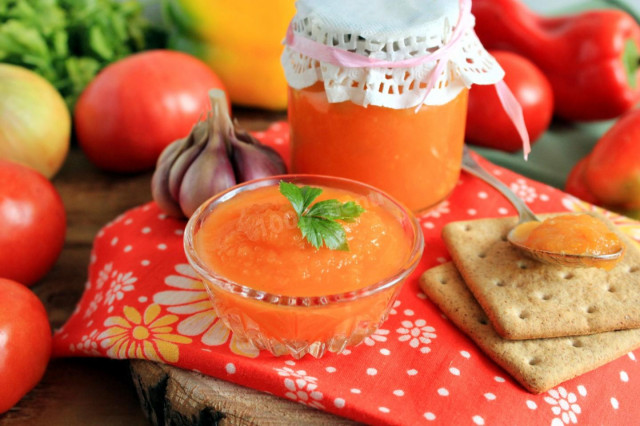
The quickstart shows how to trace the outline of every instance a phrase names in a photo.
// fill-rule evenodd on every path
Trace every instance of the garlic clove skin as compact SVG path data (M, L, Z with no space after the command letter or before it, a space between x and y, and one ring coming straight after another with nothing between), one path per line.
M270 147L261 144L248 133L240 132L236 132L237 138L231 138L231 143L232 159L237 182L242 182L273 175L286 174L286 167L284 162L278 153Z
M162 152L158 159L156 167L151 180L151 188L152 196L161 209L170 216L180 218L184 216L178 202L171 194L169 190L169 173L175 159L181 152L188 139L184 138L176 141L166 147Z
M186 141L185 146L180 154L174 160L169 173L168 183L169 191L174 199L178 200L179 196L181 183L185 173L190 166L207 144L208 136L208 120L206 121L197 123L193 128Z
M217 131L209 140L205 149L201 151L197 157L186 171L181 182L179 194L179 203L183 213L186 217L190 217L197 208L205 201L214 195L235 185L236 181L233 168L227 154L226 149L225 142Z

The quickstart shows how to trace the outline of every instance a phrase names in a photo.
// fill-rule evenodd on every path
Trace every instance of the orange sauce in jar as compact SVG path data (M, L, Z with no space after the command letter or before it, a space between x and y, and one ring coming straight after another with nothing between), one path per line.
M342 202L354 201L366 209L354 222L343 223L350 251L331 250L325 247L316 249L304 239L297 225L297 217L290 203L274 185L245 191L219 205L202 223L194 239L195 252L208 269L216 275L257 292L264 292L281 300L286 298L325 297L359 290L393 277L405 268L411 256L414 242L407 234L405 227L396 217L380 205L369 203L365 197L346 190L317 186L324 190L316 200L337 199ZM259 341L297 342L293 345L338 341L354 344L373 332L384 318L401 285L401 281L374 293L326 305L306 306L296 303L292 305L274 303L226 290L212 279L203 277L218 315L230 323L235 332L239 330L251 338L258 336Z
M443 105L423 105L417 113L414 108L398 109L374 106L363 107L352 102L328 103L322 81L303 89L289 89L288 108L292 148L292 168L295 173L308 173L330 175L349 178L367 183L381 189L398 199L414 212L434 205L447 197L457 183L459 177L466 118L468 90L464 89L451 101Z

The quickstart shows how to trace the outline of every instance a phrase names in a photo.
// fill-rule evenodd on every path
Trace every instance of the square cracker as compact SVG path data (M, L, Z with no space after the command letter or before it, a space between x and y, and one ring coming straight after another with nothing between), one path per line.
M495 329L505 339L527 339L590 334L621 329L640 328L640 251L635 244L604 218L598 215L625 242L626 252L622 261L609 271L593 267L587 268L575 268L544 264L526 257L506 241L507 232L516 224L516 218L500 218L453 222L443 227L443 237L454 262L464 281L484 310Z
M585 373L609 362L640 346L640 330L625 330L601 333L587 336L524 340L506 340L498 335L488 321L484 312L465 285L453 263L449 262L426 271L420 279L420 286L428 296L456 326L469 336L484 352L511 375L529 391L535 393L543 392L565 381Z

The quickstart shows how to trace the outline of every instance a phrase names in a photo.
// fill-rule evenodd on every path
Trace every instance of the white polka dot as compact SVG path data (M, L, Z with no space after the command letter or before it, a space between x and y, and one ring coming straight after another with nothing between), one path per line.
M234 364L232 363L228 363L227 365L226 363L225 369L228 374L235 374L236 372L236 368Z
M628 356L631 360L636 361L636 358L633 352L629 352L628 355Z
M464 351L460 351L460 353L464 358L469 359L471 357L470 352L462 350Z
M477 425L483 425L485 424L484 419L480 416L478 415L476 415L472 417L473 422Z
M580 385L577 388L578 392L581 396L585 396L587 395L587 391L585 387L586 386Z
M495 376L494 379L497 382L501 383L505 382L505 379L504 378L499 376Z
M159 218L157 219L164 220L168 217L166 214L162 213L157 216Z
M350 388L350 392L354 394L360 394L361 392L361 390L356 388L352 388L351 390Z
M404 314L407 316L412 316L414 315L414 311L410 309L406 309L405 311L404 309Z
M447 262L447 259L443 257L439 257L436 259L438 262L439 263L443 263Z
M407 370L407 374L410 376L414 376L418 374L418 371L414 369L409 369L411 370Z
M130 218L126 219L123 223L125 224L123 225L129 225L134 221Z
M534 401L530 400L527 400L526 403L527 407L532 410L533 410L537 409L537 405Z
M427 229L432 229L436 226L431 222L425 222L424 224L423 222L423 227Z
M379 350L380 354L387 356L391 354L391 351L389 349L383 348Z
M142 260L141 263L142 266L148 266L150 263L150 261L145 259L146 260Z
M160 244L158 244L157 247L159 250L165 250L167 249L167 245L163 243Z
M91 327L93 325L94 321L92 320L90 320L86 325L86 327Z
M104 236L104 229L102 229L97 233L97 237L100 237Z
M628 374L624 371L620 371L620 380L623 382L628 382L629 380Z
M432 421L436 419L436 417L434 413L430 412L425 412L423 415L426 420Z
M148 300L149 299L145 296L140 296L138 299L139 302L142 303L146 303Z
M491 401L496 399L496 396L492 393L485 393L484 396L487 400Z
M111 241L111 246L115 246L118 242L118 237L114 237Z
M449 395L449 391L445 388L439 388L437 391L437 393L441 396L447 396Z
M393 393L395 396L399 396L400 397L405 395L403 394L405 394L403 390L397 389L398 390L394 390Z
M113 312L114 308L115 307L111 306L107 309L108 314L109 313Z
M285 364L288 365L292 366L296 365L295 361L291 360L289 360L285 361Z
M426 299L426 295L424 293L418 292L416 295L417 298L425 300Z
M467 210L467 214L468 214L472 216L476 215L477 214L477 210L473 209L469 209Z
M386 407L378 407L378 410L383 413L389 413L390 411L390 409Z
M140 231L144 234L147 234L151 232L151 228L149 227L145 227Z
M184 234L184 230L182 229L176 229L174 232L175 234L180 236Z
M488 197L487 193L485 192L480 192L477 194L479 198L483 199L487 199Z
M126 245L128 246L124 247L123 251L126 252L130 252L132 250L132 246L130 245Z
M547 201L549 200L549 196L545 194L541 194L539 198L542 201Z
M97 259L98 258L94 255L96 254L91 254L90 259L90 263L95 263Z
M326 370L328 373L332 373L336 372L336 368L331 366L327 367L326 366Z
M614 397L613 396L610 400L611 405L616 411L619 407L619 403L618 400Z
M366 374L371 376L375 376L377 373L377 369L373 368L369 368L366 370Z
M454 367L450 367L449 369L450 373L456 376L458 376L460 375L460 371L459 369Z
M338 408L343 408L345 405L345 400L341 398L336 398L334 401L334 406Z
M498 213L502 215L505 215L509 213L508 209L502 207L498 209Z

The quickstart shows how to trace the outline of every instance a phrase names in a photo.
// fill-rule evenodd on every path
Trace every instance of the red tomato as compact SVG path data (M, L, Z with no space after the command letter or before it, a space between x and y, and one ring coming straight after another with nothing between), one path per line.
M64 243L66 228L66 216L64 206L60 197L53 185L42 175L34 170L16 163L0 160L0 277L16 280L26 285L32 285L49 271L60 254Z
M0 414L5 412L13 406L40 381L46 369L51 353L51 331L46 311L43 305L33 292L23 285L14 281L0 278Z
M536 141L549 126L553 111L553 94L551 86L548 80L539 68L526 58L510 52L500 51L490 51L492 55L506 72L504 80L522 106L524 119L531 141ZM522 142L514 125L504 111L498 97L494 86L480 85L474 85L469 92L469 100L466 133L466 140L473 144L513 152L522 148Z
M197 121L204 116L209 107L208 91L215 88L224 89L222 82L206 64L192 56L180 52L165 50L155 50L132 55L103 69L83 92L75 108L74 119L78 142L92 163L105 170L121 172L133 172L153 169L159 155L166 146L175 140L186 136Z

